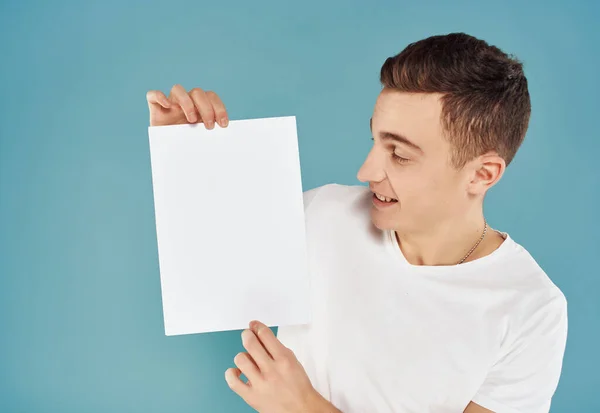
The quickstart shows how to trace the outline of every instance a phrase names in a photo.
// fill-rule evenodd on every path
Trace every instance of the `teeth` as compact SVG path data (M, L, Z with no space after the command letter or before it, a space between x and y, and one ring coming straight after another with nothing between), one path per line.
M376 193L377 194L375 194L378 199L384 202L391 202L392 200L392 198L385 197Z

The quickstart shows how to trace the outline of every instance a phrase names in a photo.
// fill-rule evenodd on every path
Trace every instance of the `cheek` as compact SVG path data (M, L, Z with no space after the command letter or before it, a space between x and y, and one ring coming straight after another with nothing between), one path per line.
M414 165L406 168L395 171L393 175L389 176L391 185L395 193L398 197L402 209L412 209L417 213L448 206L451 202L452 196L455 191L456 183L453 175L448 173L445 169Z
M451 214L461 205L460 200L459 181L455 171L444 169L434 176L431 177L430 198L433 204L433 207Z
M391 185L400 202L404 207L417 206L430 201L443 184L433 176L431 176L431 172L418 165L412 165L399 168L389 177Z

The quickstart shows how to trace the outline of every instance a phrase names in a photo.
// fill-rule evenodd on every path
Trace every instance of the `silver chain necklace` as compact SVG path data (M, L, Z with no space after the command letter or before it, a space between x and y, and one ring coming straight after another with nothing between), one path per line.
M484 229L482 234L480 238L477 242L471 249L457 265L462 264L473 252L483 240L486 234L487 230L487 223L484 217Z

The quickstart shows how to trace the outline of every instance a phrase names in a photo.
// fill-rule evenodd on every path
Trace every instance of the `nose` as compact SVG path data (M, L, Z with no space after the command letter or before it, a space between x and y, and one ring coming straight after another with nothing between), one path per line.
M385 172L383 167L384 161L380 155L378 154L375 146L373 146L363 164L360 168L357 174L357 179L362 182L380 182L384 180L385 176Z

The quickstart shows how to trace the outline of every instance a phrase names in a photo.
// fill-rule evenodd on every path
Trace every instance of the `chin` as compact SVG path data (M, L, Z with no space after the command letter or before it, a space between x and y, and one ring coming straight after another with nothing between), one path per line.
M372 224L377 228L383 231L393 229L397 226L397 222L393 218L393 214L388 214L384 212L378 210L373 206L370 212Z

